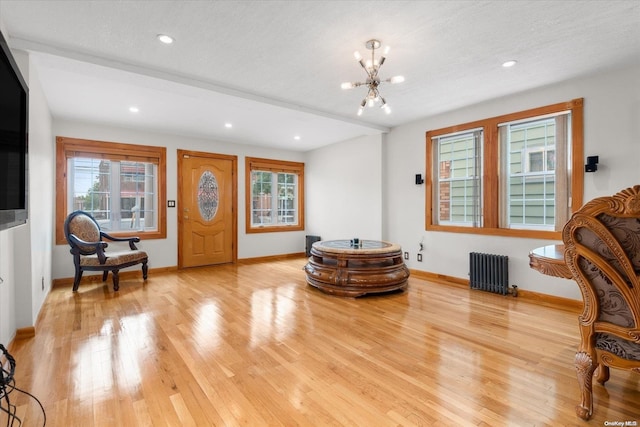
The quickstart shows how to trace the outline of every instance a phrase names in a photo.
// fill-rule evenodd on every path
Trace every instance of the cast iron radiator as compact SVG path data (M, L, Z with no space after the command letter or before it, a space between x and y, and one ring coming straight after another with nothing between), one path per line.
M509 293L508 260L508 256L483 253L470 252L470 288L506 295Z

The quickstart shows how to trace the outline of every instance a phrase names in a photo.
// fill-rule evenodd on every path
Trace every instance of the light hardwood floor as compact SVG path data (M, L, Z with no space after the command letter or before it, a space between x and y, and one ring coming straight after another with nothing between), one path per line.
M603 426L607 422L637 422L640 426L640 375L613 369L607 386L594 385L595 412L591 422L580 421L573 410L580 397L572 361L578 341L577 311L537 304L519 297L507 297L411 277L406 292L352 299L330 296L306 285L303 269L305 258L184 270L175 273L151 274L145 284L138 278L122 278L119 293L112 292L110 277L105 284L84 281L76 295L68 288L55 288L49 295L36 326L36 337L15 342L12 349L17 362L16 385L36 395L46 407L47 426L414 426ZM43 425L38 405L17 393L12 397L26 426Z

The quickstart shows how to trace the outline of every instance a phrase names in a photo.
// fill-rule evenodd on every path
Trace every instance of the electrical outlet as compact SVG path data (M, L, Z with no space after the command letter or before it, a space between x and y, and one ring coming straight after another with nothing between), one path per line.
M423 254L419 253L417 255L417 260L418 262L422 262L422 255Z
M404 259L407 260L409 259L409 252L404 252Z

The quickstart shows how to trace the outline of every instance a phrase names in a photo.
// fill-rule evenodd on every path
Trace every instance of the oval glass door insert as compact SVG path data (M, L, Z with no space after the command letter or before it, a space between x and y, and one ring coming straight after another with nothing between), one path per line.
M210 221L216 216L219 201L218 184L214 174L207 169L201 176L199 181L197 198L200 215L204 221Z

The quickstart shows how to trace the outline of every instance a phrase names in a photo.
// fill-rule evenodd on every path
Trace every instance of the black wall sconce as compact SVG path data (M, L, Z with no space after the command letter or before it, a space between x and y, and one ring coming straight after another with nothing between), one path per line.
M587 162L585 165L585 172L593 172L597 171L597 165L599 162L599 156L588 156L587 158Z
M424 179L423 179L421 174L416 174L415 177L415 183L416 185L420 185L424 183Z

